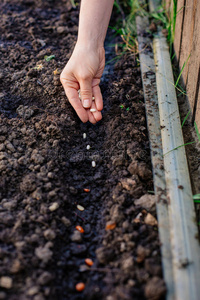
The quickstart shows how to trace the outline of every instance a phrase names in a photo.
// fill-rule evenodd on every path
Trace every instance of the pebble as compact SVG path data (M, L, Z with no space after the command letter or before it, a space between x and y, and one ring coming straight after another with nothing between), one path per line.
M44 231L44 235L45 239L50 240L51 240L55 239L56 235L54 231L52 229L48 229Z
M39 291L39 290L38 286L35 286L31 287L29 290L28 288L27 294L28 296L32 296L38 293Z
M11 152L15 152L15 149L13 145L11 145L13 144L8 141L4 141L6 142L4 143L7 149L11 151Z
M144 219L145 224L149 225L154 226L158 225L158 223L154 216L149 213L148 212Z
M13 283L13 281L11 277L6 276L2 276L0 279L0 286L4 288L9 289L12 287Z
M80 243L82 240L82 236L80 232L76 230L77 231L74 231L70 238L72 242L75 242Z
M67 227L70 227L71 225L71 221L67 218L64 216L61 218L62 223Z
M144 194L146 195L141 196L140 198L135 200L134 203L135 205L139 205L146 209L147 210L151 210L155 204L156 200L156 196L154 195Z
M35 255L41 260L46 263L47 262L50 260L53 254L53 253L49 248L40 246L41 247L37 247L35 250Z
M56 202L54 202L54 204L53 202L49 208L49 210L53 212L54 211L58 209L59 208L59 204Z
M83 133L83 139L86 139L86 135L87 137L86 133Z
M94 161L92 161L92 167L96 167L96 162Z

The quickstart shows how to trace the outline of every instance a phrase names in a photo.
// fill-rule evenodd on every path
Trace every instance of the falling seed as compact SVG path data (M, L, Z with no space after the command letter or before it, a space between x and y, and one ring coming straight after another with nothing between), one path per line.
M93 95L92 100L95 100L95 97Z
M106 226L106 230L114 230L112 229L116 228L116 223L110 223L112 224L107 224Z
M79 225L77 225L76 228L80 233L84 233L84 229Z
M90 189L86 188L84 188L85 193L86 192L90 192Z
M92 260L90 258L86 258L85 261L85 262L88 266L92 266L94 264Z
M92 167L96 167L96 162L94 161L92 161Z
M86 139L86 133L83 133L83 139Z
M90 111L92 112L96 112L97 110L93 108L91 108Z
M87 145L86 149L89 150L90 150L91 146L90 148L90 145Z
M84 211L84 207L80 205L77 205L77 209L81 211Z
M76 290L80 292L84 290L85 288L85 284L82 282L78 283L76 285Z

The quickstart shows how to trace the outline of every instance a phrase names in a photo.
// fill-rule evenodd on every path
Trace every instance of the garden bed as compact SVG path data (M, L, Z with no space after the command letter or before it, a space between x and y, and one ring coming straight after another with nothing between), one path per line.
M0 195L1 199L0 210L0 299L32 299L36 300L49 299L104 299L109 300L120 299L162 299L165 294L165 286L162 276L161 259L155 208L155 198L150 193L153 189L150 154L140 70L134 55L126 54L116 63L112 71L104 75L101 86L104 100L103 120L95 125L81 123L67 100L59 80L59 74L65 65L71 54L77 38L78 8L73 8L70 1L5 1L0 4L2 17L0 21L0 51L1 55L0 88L0 159L1 184ZM84 291L78 292L75 285L82 281L85 285ZM95 263L89 267L84 261L88 257ZM85 229L82 234L76 229L78 225ZM109 49L107 60L113 57ZM96 161L96 167L92 167L92 161ZM85 149L90 144L90 150Z

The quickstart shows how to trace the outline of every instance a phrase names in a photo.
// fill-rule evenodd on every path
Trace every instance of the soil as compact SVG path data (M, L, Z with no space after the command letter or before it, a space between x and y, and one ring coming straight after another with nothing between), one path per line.
M1 175L0 188L0 299L18 300L29 299L39 300L48 299L103 299L108 300L135 299L164 299L166 289L162 274L160 247L155 207L155 197L149 193L153 190L150 153L140 70L134 55L126 54L116 63L112 71L107 67L101 85L104 101L103 119L96 125L81 123L67 100L59 80L59 74L69 59L76 41L79 7L72 8L71 1L1 0L0 5L1 16L0 21L0 65L0 171ZM76 284L81 282L85 283L85 290L76 291ZM88 266L85 262L86 257L92 259L94 265ZM55 55L48 62L44 56ZM77 231L76 226L81 226L85 232ZM112 57L111 50L107 50L108 58ZM92 167L92 161L96 161L96 167ZM90 150L85 148L90 144Z

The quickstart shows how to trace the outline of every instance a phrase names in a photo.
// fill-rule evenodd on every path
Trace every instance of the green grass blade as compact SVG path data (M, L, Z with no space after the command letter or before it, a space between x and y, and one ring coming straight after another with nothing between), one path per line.
M198 130L198 128L196 122L194 122L195 129L199 142L200 140L200 134Z
M187 59L184 63L183 65L180 73L175 84L175 87L177 87L179 81L183 71L191 55L192 54L190 54Z
M190 109L189 111L184 119L182 123L181 128L183 127L191 111Z

